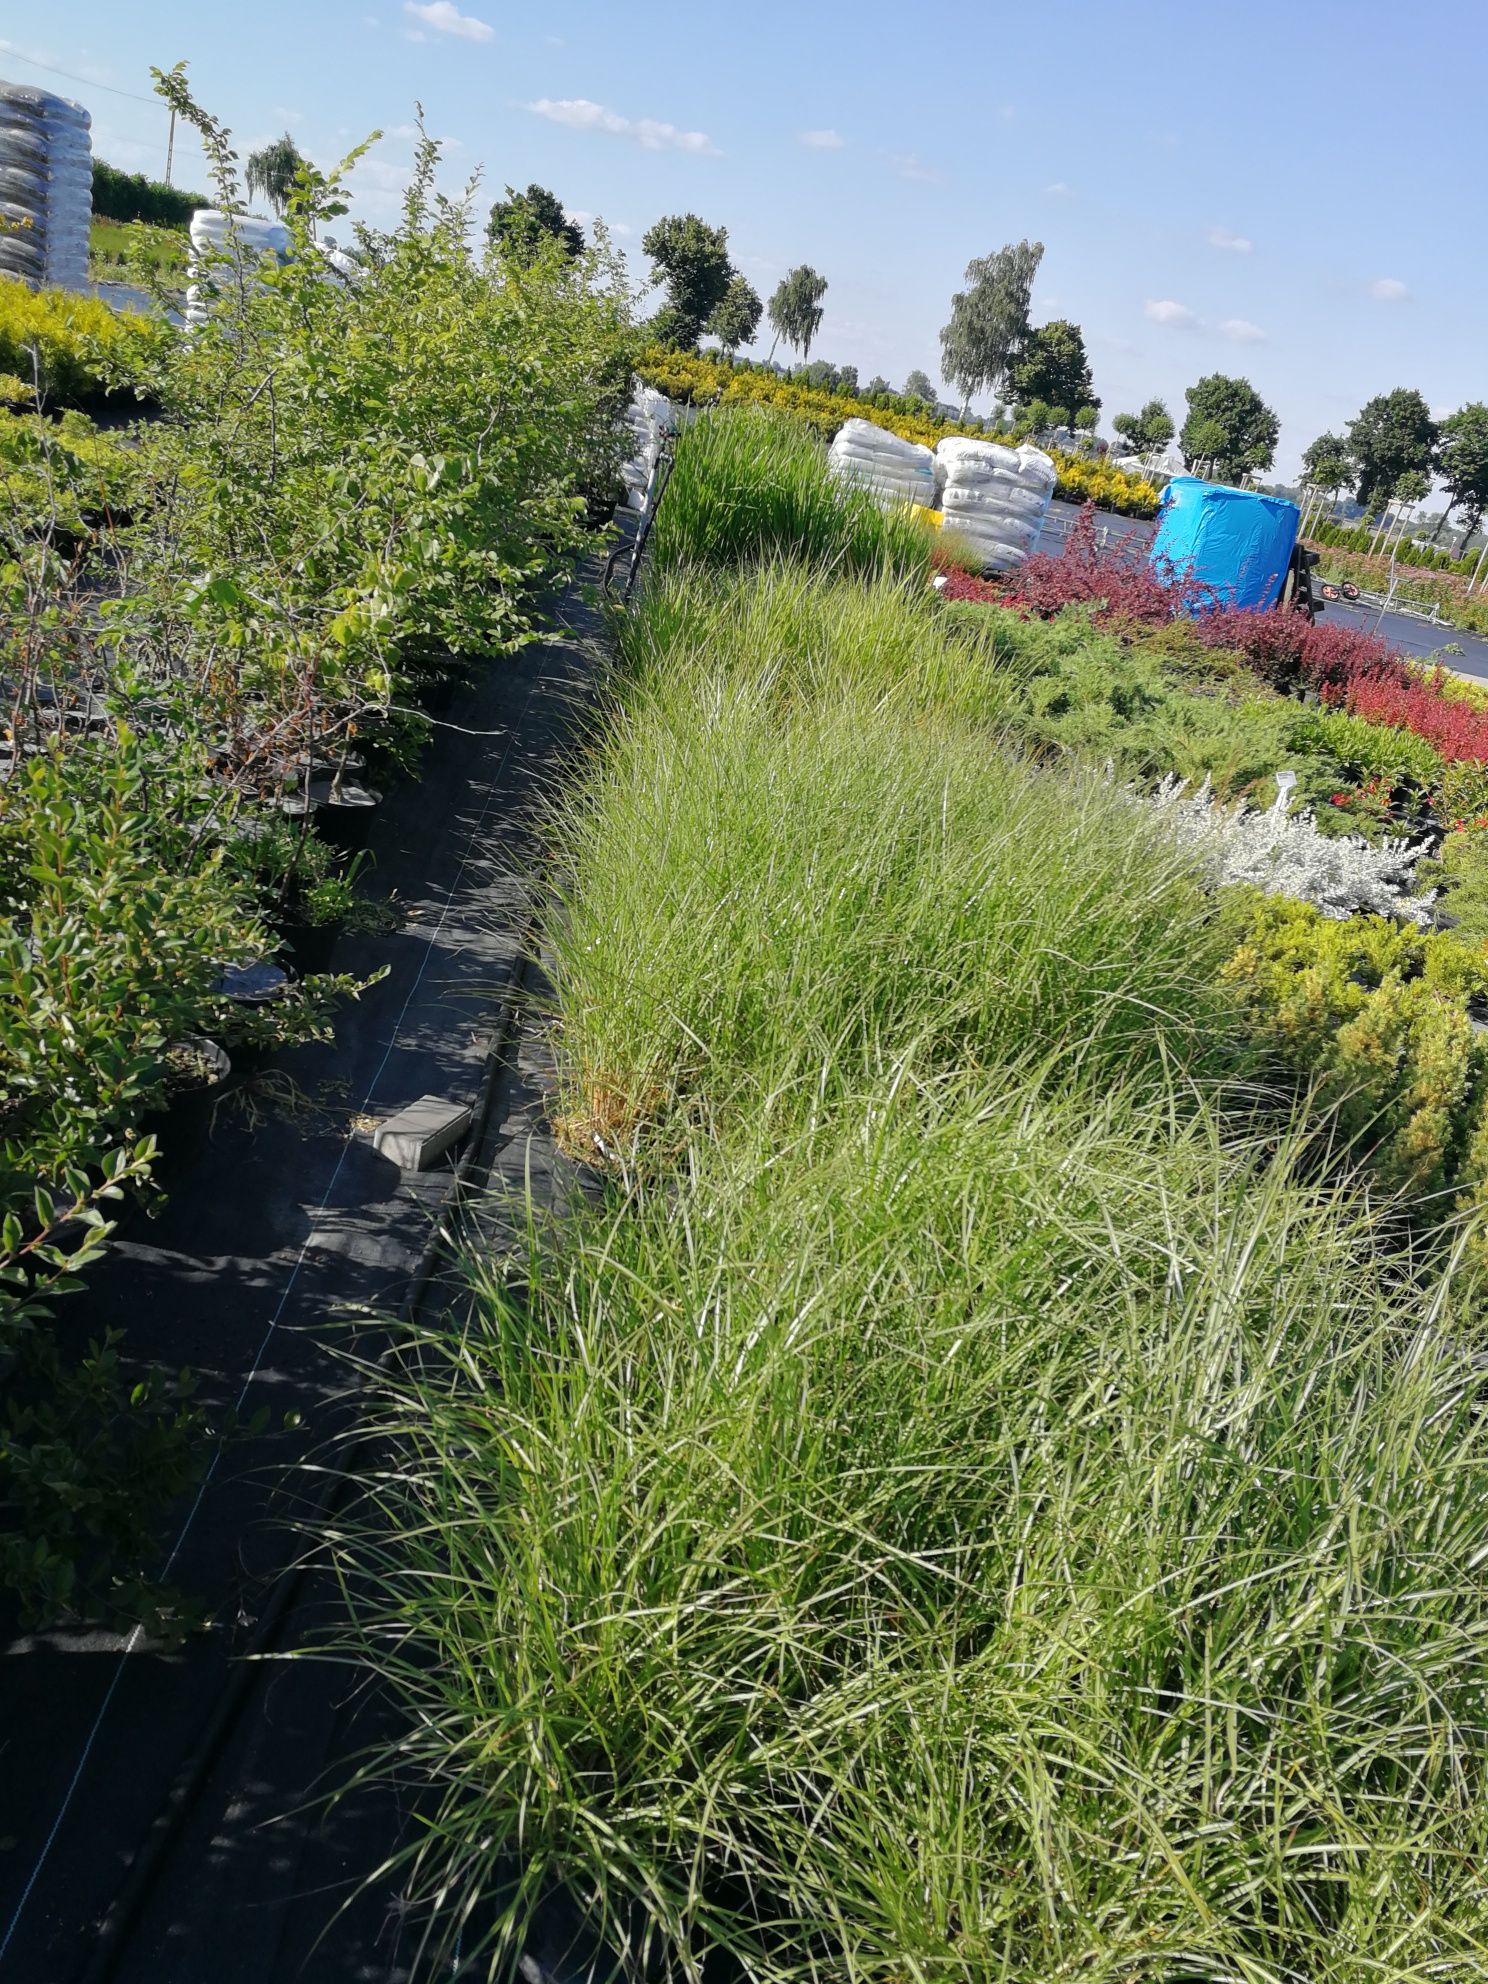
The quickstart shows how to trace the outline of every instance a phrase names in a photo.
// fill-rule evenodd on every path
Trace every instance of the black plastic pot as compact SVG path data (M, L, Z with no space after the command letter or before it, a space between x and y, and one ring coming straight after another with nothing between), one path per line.
M316 828L328 845L352 855L365 847L374 813L381 802L381 792L347 778L331 780L312 780L310 795L317 807Z
M458 683L454 673L442 670L419 680L412 692L412 698L416 705L427 714L438 715L446 713L451 706Z
M165 1177L179 1172L199 1155L210 1134L215 1111L230 1079L233 1064L223 1047L203 1036L187 1036L174 1047L177 1054L176 1072L167 1077L167 1104L146 1126L156 1135L160 1153L156 1174Z
M342 918L327 922L311 923L296 910L292 910L278 920L289 956L298 974L303 977L326 972L331 969L335 946L343 925Z

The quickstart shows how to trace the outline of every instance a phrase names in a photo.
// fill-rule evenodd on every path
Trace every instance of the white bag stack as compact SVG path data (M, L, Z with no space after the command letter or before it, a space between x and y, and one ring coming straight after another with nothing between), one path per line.
M0 219L8 224L0 236L0 271L37 286L45 284L79 290L87 287L89 240L92 205L92 164L89 113L79 104L30 86L0 82Z
M841 479L866 488L884 503L907 502L934 509L937 485L936 460L930 449L906 440L861 418L849 418L833 439L828 452L829 465Z
M236 280L236 268L253 268L267 254L282 261L288 258L290 243L289 231L281 224L204 207L193 214L189 229L193 253L188 266L189 283L183 315L188 328L203 324L216 297L228 292Z
M640 510L643 506L645 491L659 454L663 436L677 425L677 411L667 396L656 389L638 384L625 418L634 440L634 451L622 467L621 474L627 491L626 502L629 507Z
M997 443L953 436L940 443L935 453L944 470L944 485L939 506L943 515L942 528L968 544L983 558L986 569L1003 571L1021 564L1037 543L1055 487L1056 471L1051 458L1027 444L1015 449Z

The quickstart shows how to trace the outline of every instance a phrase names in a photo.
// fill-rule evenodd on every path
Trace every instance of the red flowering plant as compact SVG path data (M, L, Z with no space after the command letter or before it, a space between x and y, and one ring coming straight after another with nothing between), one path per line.
M1349 832L1365 832L1367 838L1374 838L1372 830L1382 830L1394 825L1397 796L1394 782L1388 776L1378 775L1355 785L1332 791L1328 796L1329 806L1347 815Z

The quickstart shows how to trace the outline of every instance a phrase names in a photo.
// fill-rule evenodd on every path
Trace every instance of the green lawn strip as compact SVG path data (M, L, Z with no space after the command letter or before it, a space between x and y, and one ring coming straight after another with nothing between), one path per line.
M141 222L125 223L93 217L90 227L90 269L96 280L126 280L131 266L141 259L160 274L185 275L190 249L189 235L184 229L168 228Z

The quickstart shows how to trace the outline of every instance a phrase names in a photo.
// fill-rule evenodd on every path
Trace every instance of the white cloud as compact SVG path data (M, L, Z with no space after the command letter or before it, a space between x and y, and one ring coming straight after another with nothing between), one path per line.
M1197 326L1200 320L1194 312L1186 306L1171 299L1148 300L1144 305L1144 315L1151 321L1162 324L1192 328Z
M809 148L825 150L838 150L844 147L845 141L835 129L825 128L804 131L799 134L799 143Z
M365 187L377 192L388 194L401 194L406 188L412 176L409 168L380 159L374 155L361 159L356 168L353 183L356 187Z
M690 153L718 156L718 149L705 134L699 131L685 131L668 122L648 118L631 119L607 107L587 99L553 99L543 98L525 105L532 113L569 128L596 130L608 135L632 139L647 150L676 150Z
M593 212L582 209L565 209L565 218L587 230L603 218ZM610 234L619 237L629 237L634 231L628 223L605 221L604 224Z
M274 109L273 116L288 125L297 125L304 123L304 112L287 108L281 106Z
M461 13L451 0L404 0L403 12L437 32L476 42L490 42L494 37L494 28L479 18Z
M1222 226L1217 225L1208 228L1206 237L1210 245L1218 249L1244 254L1252 253L1253 243L1248 237L1234 233Z
M1071 189L1068 184L1062 181L1055 181L1046 186L1044 190L1047 195L1059 198L1066 198L1071 196Z
M1406 284L1398 278L1377 278L1370 286L1370 294L1374 299L1385 302L1397 302L1405 300L1410 293Z
M1219 327L1223 335L1238 343L1257 344L1267 342L1266 333L1258 326L1247 320L1239 318L1232 318L1223 321Z
M892 159L899 176L908 180L930 182L938 180L940 175L933 169L925 165L915 153L894 153Z

